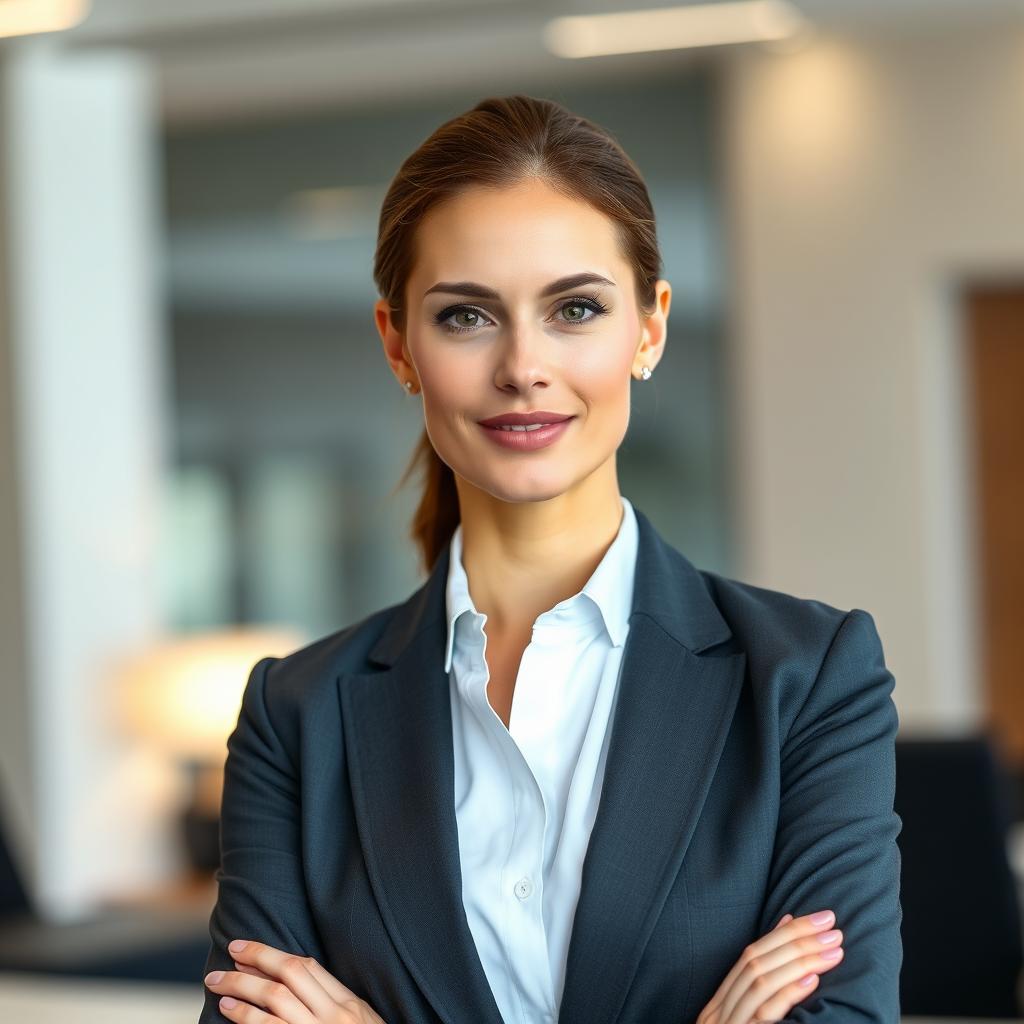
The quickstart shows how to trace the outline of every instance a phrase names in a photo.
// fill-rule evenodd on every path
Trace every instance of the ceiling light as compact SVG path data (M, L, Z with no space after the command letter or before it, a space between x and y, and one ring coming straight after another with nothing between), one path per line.
M574 58L785 39L798 33L807 25L800 12L785 0L742 0L742 1L659 8L583 16L567 16L554 19L545 26L543 36L546 47L558 57Z
M65 30L81 22L88 12L88 0L1 0L0 5L0 38Z

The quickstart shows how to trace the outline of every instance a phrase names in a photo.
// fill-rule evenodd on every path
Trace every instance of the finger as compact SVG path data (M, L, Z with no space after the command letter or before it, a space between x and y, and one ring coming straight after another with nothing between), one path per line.
M786 987L755 1010L754 1019L758 1021L778 1021L784 1019L789 1013L791 1009L815 991L818 986L819 975L811 973Z
M270 978L257 968L247 965L235 961L235 969L238 971L269 980L274 980Z
M811 922L809 915L794 919L791 914L787 914L791 921L785 922L785 918L771 931L746 947L740 957L723 980L707 1007L712 1010L718 1008L731 991L738 980L743 969L746 959L763 955L773 949L800 936L822 932L831 926L828 922L818 925Z
M722 1018L722 1024L748 1024L781 1020L793 1006L818 986L818 974L801 969L798 965L789 964L764 977L763 983L749 987L730 1014ZM812 979L810 986L801 984L802 980L808 977ZM832 963L829 968L836 965Z
M726 993L734 982L738 972L735 968L723 981L718 990L708 1005L708 1010L713 1010L721 1004L725 997ZM775 927L776 929L794 919L792 913L786 913L780 920Z
M723 984L721 1017L726 1020L752 984L765 987L762 977L786 964L802 965L804 969L798 978L811 971L822 971L834 966L834 962L821 956L823 951L842 944L842 931L828 928L828 922L814 925L809 915L777 927L765 936L746 947ZM783 985L795 978L777 974L775 978L784 978ZM776 982L774 988L766 989L771 995L782 986Z
M822 954L826 951L820 947L817 951L785 960L778 966L770 968L756 958L749 963L724 1000L720 1020L725 1024L749 1024L753 1019L769 1020L773 1018L757 1016L758 1007L809 974L818 974L834 968L842 960L843 950L838 948L838 959L825 959ZM779 955L777 950L766 955L765 962Z
M217 972L211 972L206 979L207 987L221 997L225 996L243 1001L280 1019L287 1024L316 1024L315 1020L301 1000L282 982L257 978L241 972L221 972L221 981L214 980ZM240 1012L241 1018L248 1020L244 1006Z
M326 1018L335 1013L338 1006L358 997L353 991L344 985L326 968L320 965L310 956L300 957L305 966L307 974L319 985L332 1001L333 1006L327 1006L318 1001L315 1007L306 1002L306 1006L315 1014L321 1014ZM272 973L272 964L280 963L293 955L260 942L250 942L239 954L247 965L262 970L263 975L280 979L281 975ZM311 998L323 998L318 993L309 992ZM295 993L305 1001L301 991Z
M756 941L757 952L762 953L778 947L796 938L822 933L835 928L835 914L831 911L827 911L829 918L821 924L815 924L810 918L814 915L809 914L794 918L787 914L790 919L786 924L781 923L774 929Z
M328 971L314 959L310 959L307 963L307 968L333 1000L339 1005L358 999L357 995Z
M237 948L234 942L229 943L229 951L240 962L256 968L274 981L270 982L253 979L264 985L279 983L312 1017L322 1020L328 1020L337 1013L337 1003L312 972L315 961L311 958L289 953L258 941L247 941L242 948ZM289 1018L288 1024L306 1024L305 1020L292 1022ZM282 993L277 992L278 999L285 999ZM276 1006L271 1005L269 1009L279 1012Z
M237 1021L241 1024L288 1024L288 1023L256 1006L235 998L226 996L221 998L218 1003L218 1008L223 1015L230 1020Z

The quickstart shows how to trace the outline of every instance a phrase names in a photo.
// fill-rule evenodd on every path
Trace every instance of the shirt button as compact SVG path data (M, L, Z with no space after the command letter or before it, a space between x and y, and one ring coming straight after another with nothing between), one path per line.
M521 900L527 899L533 893L533 884L529 877L525 876L515 883L514 890L516 896Z

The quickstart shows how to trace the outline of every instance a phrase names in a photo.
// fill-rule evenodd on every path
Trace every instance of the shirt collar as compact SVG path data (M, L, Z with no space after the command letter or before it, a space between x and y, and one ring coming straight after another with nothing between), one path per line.
M579 593L588 597L598 608L613 646L619 647L625 642L632 605L635 567L638 547L638 529L633 506L625 496L620 495L623 509L623 516L618 533L590 578ZM447 630L445 671L450 672L453 658L456 622L465 611L479 615L469 593L468 580L462 560L462 526L460 522L451 538L448 576L446 587ZM575 599L569 598L564 604Z

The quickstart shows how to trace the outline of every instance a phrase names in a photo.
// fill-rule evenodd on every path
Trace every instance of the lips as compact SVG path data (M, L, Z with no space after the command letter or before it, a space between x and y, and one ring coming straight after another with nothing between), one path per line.
M526 413L510 413L504 414L479 421L481 425L486 427L517 426L536 424L545 424L558 423L573 418L569 415L546 411L537 411Z
M480 424L483 435L491 442L507 451L525 453L545 449L567 433L574 417L567 417L553 422L526 424L525 425L487 426Z

